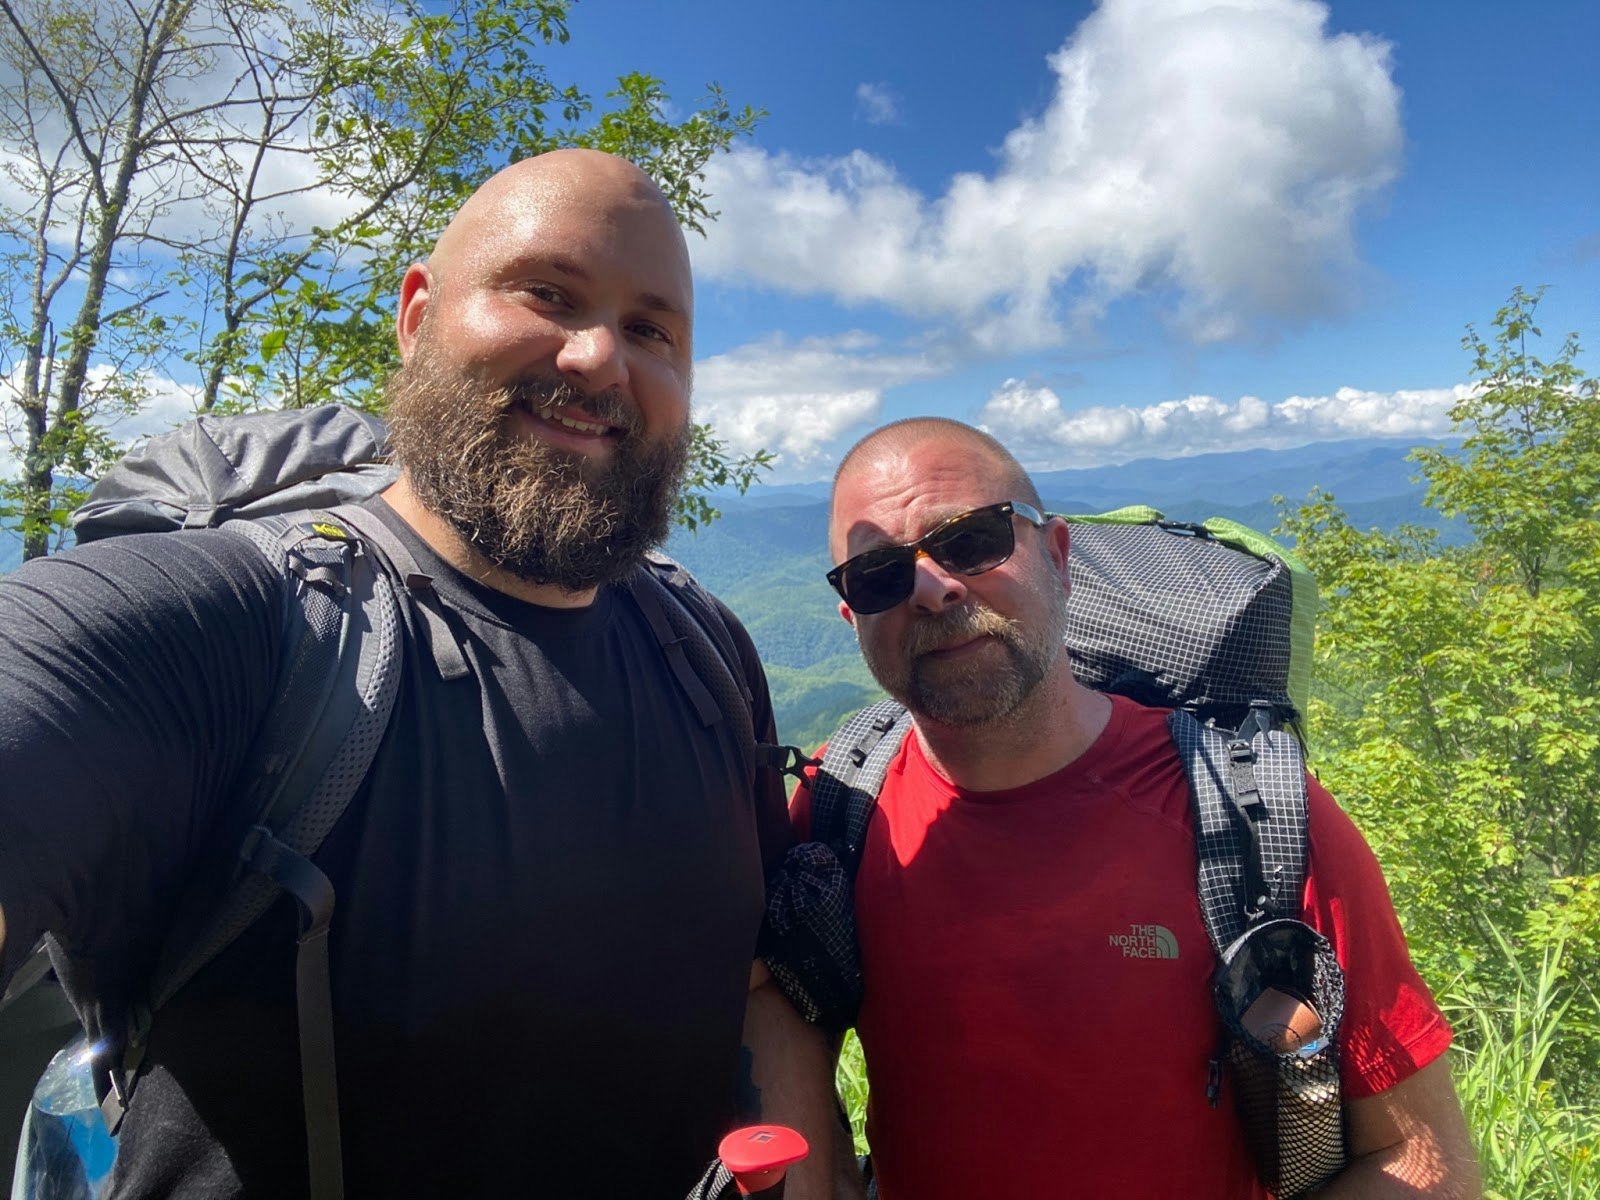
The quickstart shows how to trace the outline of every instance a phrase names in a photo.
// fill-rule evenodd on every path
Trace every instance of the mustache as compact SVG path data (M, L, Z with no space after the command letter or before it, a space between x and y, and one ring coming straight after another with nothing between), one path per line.
M521 407L533 412L542 409L559 407L576 409L597 420L607 422L620 428L625 436L635 437L643 434L643 419L636 406L623 398L620 389L613 387L597 393L587 393L561 378L537 378L514 382L500 389L497 397L503 410Z
M980 636L992 636L1010 645L1017 638L1017 623L982 605L973 605L947 610L921 618L907 629L903 639L903 650L907 658L914 659L930 652L961 644Z

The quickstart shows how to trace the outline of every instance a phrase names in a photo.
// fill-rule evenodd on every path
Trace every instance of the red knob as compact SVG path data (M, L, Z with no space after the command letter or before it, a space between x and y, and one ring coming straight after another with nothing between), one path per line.
M799 1133L787 1127L775 1125L759 1125L738 1129L728 1134L720 1143L718 1155L734 1177L741 1194L746 1196L766 1191L781 1182L788 1166L807 1157L809 1150L808 1144Z

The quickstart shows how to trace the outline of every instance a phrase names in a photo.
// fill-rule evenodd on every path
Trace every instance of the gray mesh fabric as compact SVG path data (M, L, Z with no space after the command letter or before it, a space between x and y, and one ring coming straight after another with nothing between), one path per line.
M1256 925L1225 952L1217 976L1216 997L1227 1041L1226 1060L1235 1108L1262 1182L1281 1200L1301 1196L1326 1182L1343 1167L1346 1155L1337 1034L1342 1022L1345 997L1343 975L1330 942L1297 920L1279 920ZM1309 1002L1321 1018L1321 1045L1283 1053L1259 1039L1241 1020L1253 999L1269 985Z
M861 1003L862 981L853 915L853 883L870 821L885 774L911 725L904 707L887 699L856 713L832 738L811 785L811 841L793 847L768 889L768 905L759 951L778 983L804 1018L840 1032L853 1024Z
M292 849L308 855L315 851L360 786L383 735L399 686L401 662L400 615L392 581L358 546L312 535L308 525L281 518L272 521L240 522L228 526L283 562L300 595L289 616L301 629L295 653L281 681L282 693L258 739L250 771L252 798L245 807ZM199 933L174 940L151 986L155 1009L265 912L279 894L279 887L261 874L242 872L220 902L213 896L209 921ZM306 572L348 567L349 586L343 591L305 582Z
M1251 700L1266 700L1293 714L1289 686L1293 593L1288 569L1281 561L1259 558L1224 545L1158 524L1072 523L1069 565L1071 588L1066 639L1077 678L1088 687L1127 693L1146 702L1202 710L1228 724L1237 724Z

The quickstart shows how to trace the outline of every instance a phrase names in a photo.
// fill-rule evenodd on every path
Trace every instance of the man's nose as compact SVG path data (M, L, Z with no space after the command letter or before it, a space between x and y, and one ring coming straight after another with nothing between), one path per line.
M966 577L950 571L942 566L925 551L919 551L914 567L914 584L911 599L914 608L922 612L936 613L964 602L968 593Z
M623 343L616 329L606 322L594 321L569 331L556 359L556 367L563 375L575 378L582 383L584 391L592 394L614 386L624 385L629 381Z

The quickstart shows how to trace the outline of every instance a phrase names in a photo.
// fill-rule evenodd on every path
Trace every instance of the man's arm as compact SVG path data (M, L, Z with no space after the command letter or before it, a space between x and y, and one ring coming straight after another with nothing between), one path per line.
M1476 1156L1443 1055L1396 1086L1374 1096L1350 1102L1345 1107L1351 1162L1327 1187L1315 1193L1316 1200L1380 1200L1427 1197L1437 1200L1477 1200L1482 1194Z
M866 1194L856 1166L850 1134L841 1121L833 1085L833 1070L836 1053L823 1031L800 1018L771 977L764 963L757 960L753 966L743 1036L749 1080L759 1122L786 1125L799 1131L812 1147L809 1157L789 1170L786 1194L787 1200L821 1200L832 1195L840 1200L861 1200Z
M99 986L115 986L111 964L131 964L150 952L180 894L190 866L271 699L284 599L283 574L243 538L213 530L116 538L29 563L0 580L0 863L0 901L5 921L0 983L27 960L42 933L54 933L73 953L95 959Z

